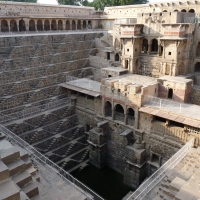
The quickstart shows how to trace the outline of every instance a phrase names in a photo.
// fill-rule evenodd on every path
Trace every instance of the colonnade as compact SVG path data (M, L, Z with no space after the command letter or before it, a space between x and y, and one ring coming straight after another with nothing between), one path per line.
M91 29L93 28L91 20L70 19L69 19L1 19L0 22L0 31L3 32L11 32L30 31L41 31L60 30L76 30Z

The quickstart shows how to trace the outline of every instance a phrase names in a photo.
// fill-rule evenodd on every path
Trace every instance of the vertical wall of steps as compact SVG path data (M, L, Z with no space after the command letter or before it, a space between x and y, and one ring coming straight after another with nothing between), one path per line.
M0 107L1 115L7 115L28 109L35 106L46 104L55 100L65 98L66 94L59 85L66 81L66 75L70 74L74 76L89 76L91 72L89 65L89 55L95 55L96 51L94 39L103 35L98 33L91 33L89 34L81 34L41 36L34 36L14 37L0 38ZM68 171L76 169L78 167L82 167L82 163L85 165L88 160L88 148L84 136L84 128L79 126L74 107L69 104L60 106L56 108L4 124L9 129L32 145L45 155Z

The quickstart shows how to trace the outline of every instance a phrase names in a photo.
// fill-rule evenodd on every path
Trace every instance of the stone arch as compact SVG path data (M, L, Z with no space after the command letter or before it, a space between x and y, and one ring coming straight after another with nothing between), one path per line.
M147 53L148 51L148 41L145 37L142 42L142 51L143 53Z
M128 125L134 126L135 122L135 112L133 108L128 108L127 111L127 124L130 124Z
M120 61L120 57L118 53L116 53L115 56L115 61Z
M51 23L51 30L57 30L56 21L57 20L52 20Z
M42 20L38 19L40 20L37 20L37 29L38 31L42 31L43 29L43 25Z
M158 40L154 38L152 41L151 52L158 52Z
M200 62L197 62L195 65L194 72L200 72Z
M176 8L174 11L175 12L179 12Z
M77 22L77 29L80 30L81 30L81 21L79 19Z
M8 22L7 20L2 20L1 23L1 32L8 32L9 31Z
M188 12L184 9L182 9L181 12Z
M124 109L122 105L118 104L116 104L114 108L114 119L120 121L124 122Z
M198 56L199 58L200 54L200 42L199 40L196 51L196 56Z
M70 30L70 21L68 19L66 22L66 30Z
M88 22L88 29L92 29L92 23L90 19Z
M85 19L83 22L83 29L84 29L88 28L86 27L87 25Z
M105 112L105 116L106 116L112 117L112 103L110 101L106 101L105 104L105 108L104 106Z
M190 13L195 13L195 10L194 9L190 9L189 12Z
M35 22L32 18L29 22L29 31L35 31Z
M168 93L168 97L169 99L173 99L173 89L171 88L169 88Z
M162 11L165 12L169 12L166 10Z
M58 22L58 30L63 30L63 22L64 21L60 20Z
M19 31L26 31L26 25L24 20L22 18L19 22Z
M50 21L46 19L44 22L44 30L49 31L50 29Z
M18 31L17 24L16 20L12 19L10 22L10 31L14 32L17 31Z
M76 30L76 24L75 20L72 20L72 30Z

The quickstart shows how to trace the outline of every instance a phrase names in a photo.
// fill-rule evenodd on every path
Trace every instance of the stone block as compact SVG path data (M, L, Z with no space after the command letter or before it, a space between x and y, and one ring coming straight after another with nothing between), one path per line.
M0 159L0 182L5 180L9 178L10 176L8 168Z

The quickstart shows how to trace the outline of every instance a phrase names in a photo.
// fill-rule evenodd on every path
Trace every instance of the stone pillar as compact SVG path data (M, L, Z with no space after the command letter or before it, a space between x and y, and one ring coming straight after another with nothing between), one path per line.
M37 31L37 23L35 21L35 31Z
M66 30L66 20L61 21L63 22L63 30Z
M50 25L48 26L50 26L49 29L50 31L51 29L51 25L52 21L49 20Z
M149 44L148 45L148 54L152 53L151 52L151 46L153 45Z
M72 20L69 20L70 24L70 30L72 30Z
M19 21L16 21L17 26L17 30L19 33Z
M86 29L88 29L88 21L86 19Z
M79 29L77 28L78 24L78 23L77 19L76 21L75 19L75 25L76 29L75 30Z
M45 30L44 23L44 21L42 21L43 31Z
M10 31L10 23L9 21L8 25L9 33Z
M58 21L56 21L56 30L58 30Z
M128 120L127 109L125 109L124 116L124 123L127 124Z
M114 114L115 116L114 108L113 99L112 102L112 120L114 120Z
M81 30L83 30L83 20L81 20Z

